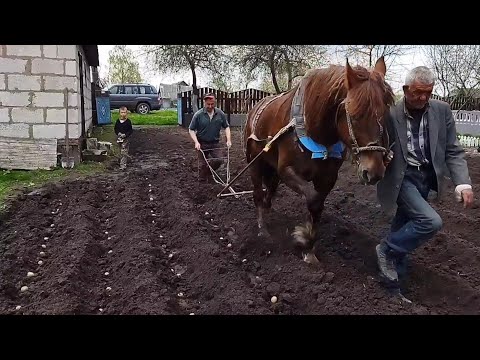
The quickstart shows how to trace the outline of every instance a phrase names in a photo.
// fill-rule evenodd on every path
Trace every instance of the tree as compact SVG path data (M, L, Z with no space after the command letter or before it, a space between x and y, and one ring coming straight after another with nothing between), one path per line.
M272 94L278 93L272 81L272 77L271 76L268 72L264 72L260 74L260 82L259 89L269 93L274 93ZM282 89L287 89L288 83L287 76L284 74L280 74L280 75L276 77L276 82L279 88Z
M209 85L215 88L223 91L230 92L237 90L247 89L250 83L257 79L257 72L248 71L245 67L240 66L240 62L238 60L238 50L236 46L225 46L222 50L222 55L218 58L216 71L212 74Z
M285 45L280 47L280 51L283 57L279 67L280 69L280 73L286 74L287 86L287 90L292 88L294 79L303 76L311 68L319 66L324 63L326 51L322 47L309 45Z
M143 47L144 53L147 57L147 61L154 66L157 71L164 72L174 72L190 70L192 74L192 103L194 112L198 110L198 99L199 91L197 85L197 70L204 70L213 74L221 74L220 65L224 56L224 46L218 45L148 45Z
M109 57L108 61L109 65L108 78L111 83L137 83L142 81L139 69L139 63L134 58L133 50L127 48L126 45L115 45L113 49L109 51Z
M267 74L270 76L275 92L279 93L292 87L294 79L305 74L307 70L324 62L325 58L325 51L322 47L314 45L248 45L244 46L237 46L236 52L237 64L248 73ZM281 84L281 78L286 77L286 85Z
M454 86L453 73L447 63L448 61L448 54L452 48L449 46L424 46L423 51L427 59L427 65L433 70L435 74L437 79L437 83L441 89L442 96L449 96Z
M354 63L364 67L371 68L375 65L376 60L382 56L384 56L384 58L387 70L386 77L387 80L392 79L398 75L393 70L398 63L401 57L411 51L413 47L404 45L348 45L336 47L337 56L338 54L344 58L348 58L350 63Z
M424 55L426 56L428 65L434 72L436 76L438 85L440 88L443 96L447 97L451 97L451 103L460 97L464 97L465 101L463 105L472 100L480 83L480 45L432 45L423 47Z

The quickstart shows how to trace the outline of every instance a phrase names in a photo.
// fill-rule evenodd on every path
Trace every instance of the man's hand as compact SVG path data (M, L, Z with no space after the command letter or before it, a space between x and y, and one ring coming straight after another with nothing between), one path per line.
M464 208L469 208L473 205L474 199L473 191L470 189L466 189L461 192L462 198L464 204Z
M232 144L231 141L227 140L226 144L228 148L230 148Z
M195 149L199 151L201 148L201 144L199 142L195 142Z

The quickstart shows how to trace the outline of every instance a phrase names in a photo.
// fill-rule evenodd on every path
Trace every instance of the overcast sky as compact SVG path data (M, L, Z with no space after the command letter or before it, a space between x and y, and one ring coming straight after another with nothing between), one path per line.
M400 90L406 73L408 70L416 66L425 65L423 55L418 51L412 51L411 53L403 56L399 60L395 69L396 79L389 81L395 92ZM138 57L136 58L140 65L141 74L145 82L149 83L157 87L161 83L171 83L183 80L191 85L192 79L190 71L174 74L156 74L146 69L146 65L142 57ZM100 76L105 77L108 63L108 53L115 45L98 45L100 66ZM209 79L201 74L197 75L197 81L200 86L206 86ZM136 53L140 50L141 45L127 45L127 47L131 49ZM259 81L250 85L253 87L259 87Z

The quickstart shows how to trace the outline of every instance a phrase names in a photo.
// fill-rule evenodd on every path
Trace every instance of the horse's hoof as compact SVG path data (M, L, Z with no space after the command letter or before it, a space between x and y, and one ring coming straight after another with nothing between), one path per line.
M261 237L267 239L271 237L270 233L266 230L264 229L260 229L258 233L258 237Z
M307 223L305 226L297 225L292 233L294 245L297 246L304 248L309 248L310 246L309 245L313 243L315 238L315 234L311 223Z
M305 262L314 265L319 265L320 263L317 257L316 256L313 252L304 253L306 252L302 253L303 259Z

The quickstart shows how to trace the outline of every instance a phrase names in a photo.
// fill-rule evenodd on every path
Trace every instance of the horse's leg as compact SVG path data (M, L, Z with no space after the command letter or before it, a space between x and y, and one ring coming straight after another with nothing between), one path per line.
M308 182L295 173L293 167L287 166L279 170L279 174L281 179L286 185L299 194L305 196L308 208L310 213L309 218L305 226L296 226L296 227L292 234L294 239L295 244L303 248L303 258L305 262L317 264L318 260L313 252L313 247L315 240L315 230L312 223L313 223L312 213L316 213L316 202L319 197L318 192L310 186L309 182Z
M251 172L251 179L253 186L253 193L254 203L256 208L257 214L257 222L259 231L258 236L266 237L267 239L270 235L266 228L264 220L264 197L265 195L263 191L262 180L262 167L265 165L259 159L257 162L251 165L250 174Z
M333 162L335 163L330 163L326 166L322 170L313 180L314 187L317 193L316 197L311 199L311 202L307 205L311 215L314 232L317 232L320 224L320 220L322 213L324 209L324 204L327 197L333 188L337 180L338 176L338 171L341 165L341 162ZM314 241L311 246L314 247Z
M272 199L278 187L280 180L278 174L274 168L266 164L265 163L263 177L263 182L266 187L266 193L264 197L264 207L267 211L271 209L272 203Z

